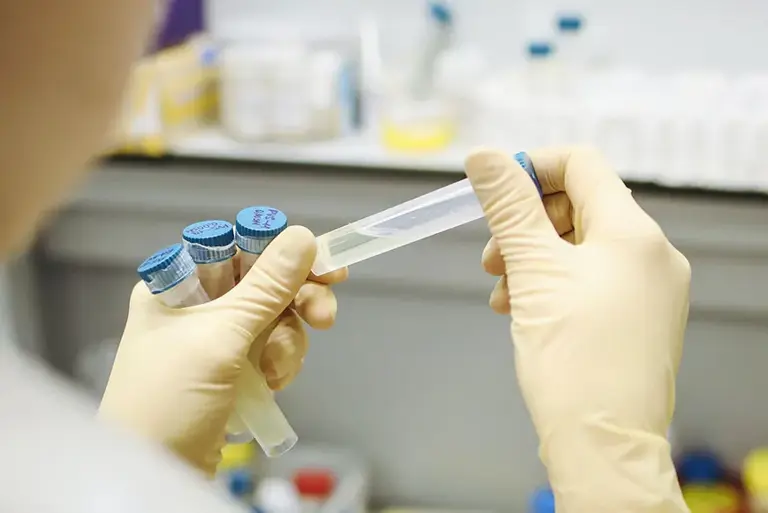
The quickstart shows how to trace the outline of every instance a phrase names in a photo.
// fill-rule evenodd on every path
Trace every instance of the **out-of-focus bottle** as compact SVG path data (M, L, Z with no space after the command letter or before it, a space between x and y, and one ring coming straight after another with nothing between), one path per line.
M736 489L731 486L724 484L699 485L693 484L683 486L682 491L683 497L691 513L740 513L741 509L741 505L739 495Z
M157 252L145 260L138 268L138 274L147 285L151 293L166 305L172 308L195 306L207 302L209 298L195 272L195 263L181 244L174 244Z
M262 479L254 495L254 504L262 510L268 513L302 513L302 504L298 493L292 483L286 480L274 477Z
M584 19L580 13L572 12L563 12L556 17L557 40L557 53L559 64L562 68L562 89L565 94L575 98L580 96L586 71L587 55L583 37Z
M548 487L542 487L535 492L532 496L529 505L529 513L555 513L555 498L552 490Z
M225 446L222 450L222 458L216 470L216 478L228 491L236 499L249 503L255 487L254 474L254 466L256 454L253 443L233 443Z
M209 298L213 300L219 298L233 288L235 284L233 261L236 251L233 225L227 221L217 220L208 220L192 224L185 228L182 235L186 249L196 265L198 277Z
M293 475L293 483L301 498L302 509L302 513L316 513L322 511L323 506L333 493L336 487L336 476L330 469L322 468L314 469L309 468L305 469L300 469Z
M240 258L240 277L245 276L272 240L287 227L287 217L280 210L266 206L253 206L242 210L237 214L235 239L238 247L241 251Z
M743 464L743 477L745 488L749 496L749 501L752 513L768 513L768 448L760 448L750 452Z

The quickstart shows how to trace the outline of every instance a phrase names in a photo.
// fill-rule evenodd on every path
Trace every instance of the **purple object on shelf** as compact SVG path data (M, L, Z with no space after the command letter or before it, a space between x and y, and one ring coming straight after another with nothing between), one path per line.
M203 0L169 0L165 18L163 21L154 46L155 51L182 43L191 35L202 31L204 27L204 15Z

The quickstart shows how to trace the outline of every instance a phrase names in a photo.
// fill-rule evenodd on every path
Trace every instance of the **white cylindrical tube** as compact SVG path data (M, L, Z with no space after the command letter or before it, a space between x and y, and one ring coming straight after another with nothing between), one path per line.
M189 254L196 265L197 275L203 288L210 300L214 300L225 294L234 287L235 283L234 263L233 258L236 252L234 240L234 229L231 223L221 220L206 220L187 226L182 233L183 244ZM231 443L244 443L255 438L236 410L230 417L227 424L227 441Z
M138 268L138 273L153 295L166 305L172 308L179 308L198 305L207 302L209 299L196 274L194 262L181 244L174 244L157 252L145 260Z
M298 438L275 401L272 393L259 369L248 366L247 372L243 372L241 385L252 391L248 396L239 395L236 402L239 412L245 409L262 411L262 415L249 417L242 416L244 421L269 456L278 456L294 446ZM238 213L236 222L235 239L240 252L240 277L245 276L267 246L287 225L287 218L281 211L270 207L249 207ZM257 340L253 343L257 346L264 344L266 340ZM271 331L271 327L261 336L267 338Z

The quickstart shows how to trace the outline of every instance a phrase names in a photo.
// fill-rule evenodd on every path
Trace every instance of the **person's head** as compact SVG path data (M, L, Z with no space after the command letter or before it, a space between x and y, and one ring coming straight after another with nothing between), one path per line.
M76 182L84 175L89 161L105 149L131 65L142 53L153 24L158 4L158 0L142 0L127 2L119 0L28 0L22 1L0 0L0 128L0 261L27 246L41 220L66 197Z

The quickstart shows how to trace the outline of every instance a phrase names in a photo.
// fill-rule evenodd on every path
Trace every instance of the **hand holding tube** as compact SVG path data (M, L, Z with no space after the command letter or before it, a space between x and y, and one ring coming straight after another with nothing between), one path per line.
M634 202L631 193L598 154L588 149L542 151L530 155L545 195L543 202L529 177L514 160L497 151L481 150L466 160L466 172L480 200L493 238L483 254L484 269L501 278L491 297L492 308L510 316L518 381L540 439L540 452L557 499L558 512L687 512L678 484L666 435L674 408L675 386L689 304L690 268L686 259L670 244L657 224Z
M102 417L116 422L141 435L164 444L197 468L212 474L219 459L227 420L235 407L237 384L255 340L261 340L258 364L265 375L271 388L281 388L294 377L300 368L306 348L306 335L298 318L317 328L330 328L335 317L336 301L327 284L345 277L347 273L338 273L321 283L306 280L316 252L314 236L303 227L289 227L270 244L256 264L234 289L219 299L194 307L173 309L161 304L142 282L136 286L132 296L127 324L100 411ZM277 321L275 328L267 338L259 336Z

